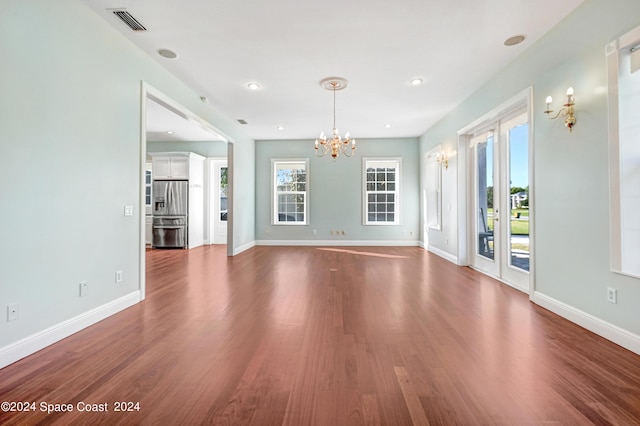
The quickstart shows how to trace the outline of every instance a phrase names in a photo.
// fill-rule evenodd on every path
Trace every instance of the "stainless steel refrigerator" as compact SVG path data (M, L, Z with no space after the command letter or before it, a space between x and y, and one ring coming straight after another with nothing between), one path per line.
M154 180L153 185L153 239L152 244L154 248L186 248L188 244L188 181L184 180Z

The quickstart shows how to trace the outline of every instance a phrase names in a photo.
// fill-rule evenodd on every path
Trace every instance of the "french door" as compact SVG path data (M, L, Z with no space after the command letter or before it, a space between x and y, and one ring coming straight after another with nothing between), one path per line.
M529 211L529 133L526 110L518 113L509 115L497 121L489 128L474 135L470 141L470 150L473 167L472 178L473 215L472 220L473 240L471 245L474 249L471 260L474 267L528 293L529 289L530 252Z

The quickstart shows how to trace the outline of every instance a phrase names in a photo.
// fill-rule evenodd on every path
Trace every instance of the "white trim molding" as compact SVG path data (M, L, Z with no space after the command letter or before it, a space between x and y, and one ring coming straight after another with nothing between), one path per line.
M86 328L106 318L115 314L140 302L141 298L140 291L136 291L127 295L60 323L38 332L6 346L0 349L0 369L15 362Z
M418 247L421 243L416 240L406 240L402 241L392 240L258 240L255 245L262 246L350 246L370 246L405 247Z
M232 255L234 256L239 254L256 246L256 241L252 241L250 242L245 244L238 247L236 247L233 249L233 253Z
M438 248L431 245L430 244L427 248L428 251L456 265L460 266L462 265L459 265L457 256L456 256Z
M578 309L538 292L534 292L532 301L538 305L612 342L635 353L640 355L640 336L619 327Z

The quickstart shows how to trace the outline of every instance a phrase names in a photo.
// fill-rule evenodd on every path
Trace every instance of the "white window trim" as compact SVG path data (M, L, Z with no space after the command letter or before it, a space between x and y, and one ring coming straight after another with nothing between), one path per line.
M271 179L270 183L271 189L271 225L280 226L278 225L291 226L304 226L310 224L309 213L309 198L310 194L309 179L309 158L275 158L271 160ZM277 197L278 193L276 188L277 184L276 179L276 166L280 164L286 164L289 163L304 163L306 174L306 188L304 200L304 222L287 222L278 220L277 203Z
M638 196L634 194L630 198L628 193L631 182L627 180L626 176L629 170L633 168L638 157L632 149L636 142L633 138L628 137L632 124L621 121L620 102L624 99L625 93L620 93L621 80L620 73L628 69L633 73L639 73L640 69L633 71L632 62L633 53L632 48L638 56L637 49L640 44L640 26L608 44L605 50L607 60L608 76L609 143L610 203L611 218L610 223L610 267L612 272L640 279L640 270L634 261L640 251L635 224L635 213L634 203Z
M400 217L401 213L402 185L402 157L362 157L362 223L366 226L394 226L401 225ZM367 203L368 205L366 184L367 182L367 162L394 162L396 166L396 181L395 200L394 204L395 208L393 222L369 222L368 218Z
M439 231L442 231L442 163L437 160L442 151L442 146L438 145L425 154L426 159L425 176L425 211L427 228ZM434 172L434 181L431 181L430 172ZM428 204L435 201L436 206L433 208ZM435 217L431 216L428 212L435 212ZM435 188L430 188L432 184Z

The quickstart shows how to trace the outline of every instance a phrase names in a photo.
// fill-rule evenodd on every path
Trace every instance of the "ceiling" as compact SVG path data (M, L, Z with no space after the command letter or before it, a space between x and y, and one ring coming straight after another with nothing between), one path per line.
M284 0L192 0L185 2L170 0L82 0L106 21L230 119L247 121L241 131L255 139L314 139L322 130L330 134L333 117L333 94L319 86L322 79L335 76L349 80L346 89L336 92L336 126L344 133L348 130L356 138L413 137L421 135L580 4L582 0L345 0L302 1ZM148 30L134 33L108 9L125 9ZM505 40L515 35L526 35L523 43L509 47L504 45ZM159 49L169 49L177 53L177 59L168 59L157 54ZM247 85L253 82L260 84L259 90L250 90ZM417 78L424 80L421 85L412 85L410 81Z
M196 123L193 122L153 100L148 98L146 102L146 137L148 141L158 142L175 141L226 141L223 137L217 134L212 133Z

